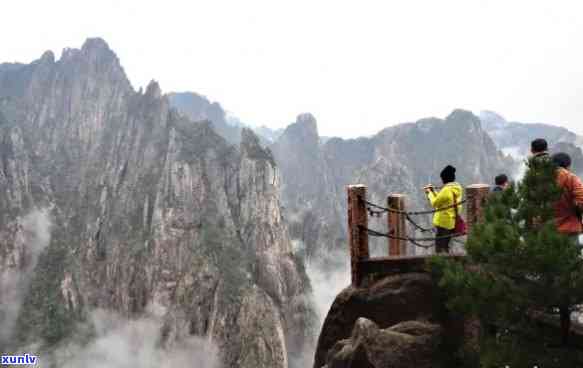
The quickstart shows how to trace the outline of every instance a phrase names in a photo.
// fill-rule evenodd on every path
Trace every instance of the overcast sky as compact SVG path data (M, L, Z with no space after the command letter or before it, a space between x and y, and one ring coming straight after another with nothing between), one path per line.
M0 61L32 61L50 48L58 57L64 47L80 47L87 37L103 37L118 55L135 89L146 85L150 79L157 79L165 92L190 90L206 95L246 122L280 128L293 121L298 113L311 112L318 118L320 134L346 137L371 134L389 125L430 116L444 117L458 106L478 112L484 109L494 110L511 120L559 124L583 134L583 3L579 1L459 0L396 1L240 0L175 1L115 0L2 1L0 29Z

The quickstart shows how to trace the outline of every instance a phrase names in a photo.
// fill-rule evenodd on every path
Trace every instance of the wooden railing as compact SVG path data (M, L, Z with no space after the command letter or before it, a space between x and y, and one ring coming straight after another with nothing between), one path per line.
M366 201L367 195L367 186L360 184L347 186L348 208L348 233L351 263L352 286L359 287L369 275L386 275L417 270L422 270L428 255L407 255L406 204L406 196L402 194L390 194L387 198L387 207L395 211L387 212L387 224L391 234L388 240L388 257L371 258L369 249L368 232L368 214ZM465 187L465 218L469 232L472 226L481 219L483 206L491 188L485 184L475 184Z

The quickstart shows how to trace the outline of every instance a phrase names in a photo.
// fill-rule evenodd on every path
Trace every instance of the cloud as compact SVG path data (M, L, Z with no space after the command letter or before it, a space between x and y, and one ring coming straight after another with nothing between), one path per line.
M308 296L312 301L311 305L315 305L318 321L318 329L321 327L332 303L338 294L345 288L351 284L350 260L348 250L345 252L335 249L324 252L320 252L306 260L306 271L312 287L312 293ZM305 253L305 244L300 239L293 239L292 242L294 252Z
M515 166L515 170L511 174L511 180L518 181L522 180L526 172L526 166L524 162L527 157L527 155L524 150L517 146L511 146L513 147L508 147L501 149L505 155L509 155L515 160L521 164Z
M333 302L338 294L345 288L350 285L350 280L351 276L350 271L349 257L347 253L337 250L331 250L326 252L320 252L306 260L306 272L312 287L312 292L304 296L309 299L308 304L315 309L316 319L316 326L314 326L315 335L312 341L304 343L304 349L299 355L290 357L289 368L298 368L311 367L313 364L317 341L319 335L324 321ZM294 252L299 253L305 253L305 245L301 240L293 239L292 241Z
M96 333L96 337L87 345L72 343L59 348L46 357L40 356L40 367L49 362L50 366L56 366L64 368L75 368L79 367L90 368L169 368L173 367L212 368L220 368L218 349L206 339L194 336L178 341L171 346L166 348L161 345L160 334L162 326L162 319L152 316L147 316L134 320L130 320L114 312L99 309L92 312L90 322Z
M0 269L0 347L4 346L10 339L25 293L29 286L32 273L36 266L40 253L50 244L51 230L50 208L34 210L25 216L16 220L16 234L13 239L14 245L12 253L7 255L10 260L6 263L10 266Z
M318 327L320 329L329 310L335 298L341 291L350 285L351 274L349 260L349 255L345 252L336 250L326 254L326 255L313 260L307 264L306 270L311 282L313 291L313 296L316 307L316 311L318 318Z

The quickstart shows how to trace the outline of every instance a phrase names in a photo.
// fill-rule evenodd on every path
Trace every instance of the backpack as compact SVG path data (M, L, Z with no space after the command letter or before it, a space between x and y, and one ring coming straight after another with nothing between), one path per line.
M457 195L453 192L452 191L454 201L455 225L454 229L454 233L459 234L466 235L467 233L467 226L465 222L458 212L458 208Z

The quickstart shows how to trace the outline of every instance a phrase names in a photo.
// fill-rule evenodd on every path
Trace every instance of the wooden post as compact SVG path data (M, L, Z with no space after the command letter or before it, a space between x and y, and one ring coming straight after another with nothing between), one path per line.
M482 212L482 208L490 192L490 186L487 184L473 184L466 187L466 197L467 201L466 208L466 221L468 234L470 232L473 225L477 223L481 220L483 216Z
M348 201L348 231L351 261L351 265L352 285L358 288L362 280L362 275L359 271L359 261L369 259L368 235L366 231L359 227L368 228L368 217L365 203L367 188L365 185L350 185L347 187Z
M388 232L397 237L406 237L406 219L405 215L392 212L389 212L387 217L388 219ZM388 247L388 256L401 256L406 255L406 250L407 242L403 240L397 239L389 238ZM402 194L390 194L387 198L387 207L394 210L405 211L405 200L406 196Z

